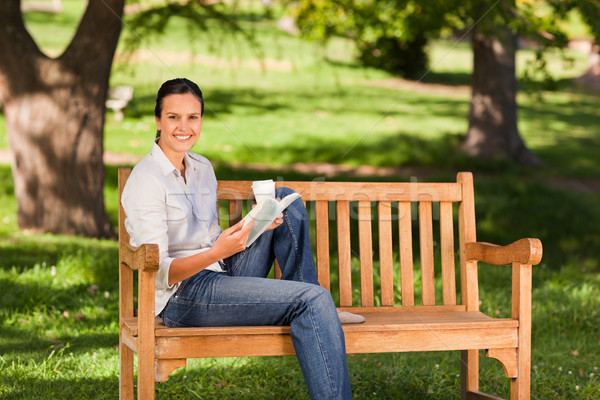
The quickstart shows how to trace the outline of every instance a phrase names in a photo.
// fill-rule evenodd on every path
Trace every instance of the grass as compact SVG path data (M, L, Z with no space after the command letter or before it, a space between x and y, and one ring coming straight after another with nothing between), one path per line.
M259 179L277 177L307 180L323 177L280 169L296 162L324 162L333 164L408 167L427 172L429 179L453 180L456 169L475 171L478 240L504 244L522 236L541 237L545 252L542 264L534 269L532 384L532 399L597 399L600 395L599 373L600 279L600 196L590 188L600 177L597 95L585 92L568 81L585 69L585 57L575 52L576 66L567 66L558 55L552 55L550 65L559 82L558 92L520 93L520 130L526 142L546 163L542 169L532 170L500 163L483 163L458 155L455 150L466 127L468 107L469 49L465 43L433 42L430 48L433 69L422 85L399 81L380 71L359 68L352 62L352 47L340 39L323 48L280 33L258 13L242 16L245 25L252 26L265 51L262 69L247 45L215 29L192 45L198 53L192 64L183 29L173 26L166 37L148 42L141 53L156 52L156 58L137 59L129 69L117 63L110 84L133 84L136 94L121 122L108 113L104 143L107 151L142 155L147 152L154 134L152 110L157 83L180 73L200 82L207 101L206 127L196 149L214 161L219 179ZM52 235L36 235L18 231L10 166L0 164L0 399L112 399L118 397L117 248L116 242ZM303 399L308 397L296 360L292 357L193 360L156 389L158 399ZM348 356L355 399L459 399L460 355L454 352ZM66 12L57 16L30 14L26 20L44 48L57 55L74 28L82 2L63 0ZM509 316L510 268L480 265L481 309L490 315ZM507 398L508 384L497 361L481 357L481 389ZM107 166L105 196L110 220L116 223L116 166ZM266 164L267 169L233 168L238 162ZM521 72L533 53L522 50L518 61ZM3 119L0 123L0 148L8 147ZM372 178L406 180L408 175ZM342 173L334 179L358 179Z

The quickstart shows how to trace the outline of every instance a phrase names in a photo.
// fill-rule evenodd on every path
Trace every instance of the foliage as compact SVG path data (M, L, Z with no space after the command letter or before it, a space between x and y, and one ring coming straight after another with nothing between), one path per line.
M428 66L425 48L428 39L437 35L445 25L449 23L448 17L452 7L452 1L442 1L428 2L425 7L422 2L411 0L390 0L386 1L364 0L353 0L337 1L321 0L316 2L305 0L299 2L293 12L297 23L303 35L312 39L320 40L327 39L335 35L350 38L355 41L360 53L359 59L366 65L376 67L408 77L415 78L424 72Z
M564 18L571 10L578 10L582 18L589 27L595 39L595 43L600 43L600 3L595 0L547 0L549 4L553 7L554 12L558 15Z
M127 27L122 44L126 55L130 55L142 46L142 41L146 42L157 36L163 35L171 19L177 18L179 23L185 24L190 43L195 43L194 39L200 33L209 31L210 27L207 21L215 21L226 28L221 31L240 35L253 45L256 51L260 52L260 47L256 45L250 32L241 28L236 19L232 17L236 12L238 2L209 2L202 0L187 0L189 1L173 2L169 1L153 3L146 7L144 2L138 2L138 11L133 12L126 17L126 23ZM216 35L211 35L211 41L218 42Z
M297 3L293 13L302 34L309 39L325 40L334 36L346 37L355 41L359 52L359 60L365 65L378 68L410 78L420 77L428 68L426 49L428 41L443 34L453 34L457 32L464 38L478 24L485 34L493 34L496 26L507 25L520 35L538 40L542 45L538 55L538 59L529 72L546 68L543 58L544 50L551 46L562 47L565 43L565 36L556 23L556 15L542 15L536 11L537 5L529 1L497 1L493 2L481 0L459 1L432 1L425 3L412 0L390 0L384 1L366 0L346 0L341 2L328 0L312 1L305 0ZM550 75L546 74L547 82L552 81Z

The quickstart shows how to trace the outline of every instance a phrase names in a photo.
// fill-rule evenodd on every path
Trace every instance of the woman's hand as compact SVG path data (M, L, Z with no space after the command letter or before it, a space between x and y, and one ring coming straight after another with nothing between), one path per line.
M186 257L174 259L170 265L168 283L170 285L184 280L195 274L214 263L224 259L245 249L247 241L253 221L248 224L249 225L243 228L243 220L223 231L214 244L208 251L202 252Z
M283 223L283 213L281 213L266 230L266 231L275 229Z
M273 230L274 229L281 225L283 222L283 213L281 213L273 222L265 231ZM252 206L253 210L257 205L255 202ZM276 200L280 202L282 200L278 198Z
M245 249L247 240L254 221L252 221L245 227L243 227L244 221L242 220L236 224L224 230L213 245L211 250L217 254L219 259L224 259Z

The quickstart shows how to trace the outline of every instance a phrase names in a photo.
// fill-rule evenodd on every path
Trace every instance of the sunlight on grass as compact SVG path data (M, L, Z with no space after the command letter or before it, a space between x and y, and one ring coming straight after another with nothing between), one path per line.
M175 22L166 36L147 41L127 68L118 54L110 85L134 85L134 97L120 122L108 111L104 138L106 151L144 156L150 148L155 134L153 111L155 94L160 82L181 75L200 83L207 105L202 136L194 149L213 160L219 179L251 179L278 178L306 180L323 177L277 169L297 162L425 168L452 181L456 170L475 170L478 240L506 244L519 237L539 237L544 244L544 260L534 268L532 383L532 399L569 399L596 400L600 392L598 355L600 315L600 195L579 182L600 180L598 96L584 92L569 80L585 71L585 54L569 50L564 53L575 60L571 66L557 51L549 55L549 68L557 80L558 91L520 91L519 127L525 141L546 163L537 171L500 163L474 161L455 152L467 127L471 57L469 43L435 39L429 46L432 69L418 85L376 70L359 68L353 59L354 49L350 41L338 39L323 47L280 32L275 26L276 20L262 17L258 4L252 12L241 13L242 24L252 30L262 47L260 55L238 35L232 35L210 21L211 30L191 44L182 28ZM0 399L42 398L113 399L118 397L118 302L117 243L113 241L18 232L11 168L0 164ZM157 399L306 399L307 391L295 357L267 357L190 360L188 367L177 371L156 389ZM460 354L456 352L350 355L348 361L355 399L457 399L460 382ZM26 23L48 54L59 54L72 35L84 3L78 0L62 0L66 11L61 15L28 14ZM496 317L510 317L511 268L479 265L481 310ZM481 389L508 398L509 387L499 362L481 356ZM110 221L117 226L117 166L106 166L105 200ZM523 49L517 59L520 78L534 52ZM0 149L8 148L4 118L0 114ZM234 163L261 163L268 169L233 168ZM379 304L378 262L374 262L375 302ZM352 280L359 283L358 258L352 257ZM340 297L336 273L331 278L333 298ZM418 302L421 281L417 271L414 286ZM408 180L407 175L364 179ZM330 179L357 179L343 174ZM438 297L442 281L435 281ZM332 266L337 265L337 256L332 254ZM400 288L399 273L394 282ZM402 293L395 292L398 304Z

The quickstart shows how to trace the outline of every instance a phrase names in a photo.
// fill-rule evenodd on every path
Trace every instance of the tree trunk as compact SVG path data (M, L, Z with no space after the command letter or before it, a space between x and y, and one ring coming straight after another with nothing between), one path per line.
M517 105L516 101L517 87L515 67L516 37L509 28L493 27L493 35L489 29L485 34L478 27L473 31L472 40L473 54L474 60L472 78L472 95L470 107L468 132L462 144L462 148L467 154L484 159L511 159L526 165L536 165L541 164L539 158L527 148L520 136L517 125Z
M12 170L18 207L18 223L21 228L39 232L83 235L93 237L108 237L113 235L104 205L103 129L106 99L111 66L121 28L121 17L124 5L124 0L90 0L72 41L63 54L55 59L50 59L41 52L25 28L18 1L7 2L0 16L0 80L0 99L3 103L9 142L12 152Z

